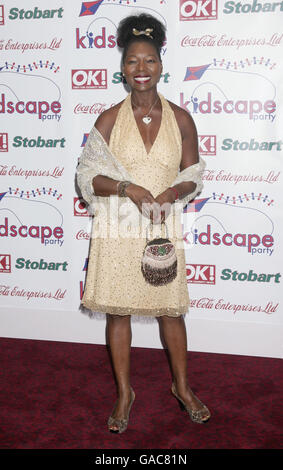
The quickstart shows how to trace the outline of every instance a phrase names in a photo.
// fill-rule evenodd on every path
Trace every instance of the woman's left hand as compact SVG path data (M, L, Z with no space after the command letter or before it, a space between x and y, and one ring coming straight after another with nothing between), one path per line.
M153 224L159 224L165 221L169 215L171 210L171 206L172 204L175 200L175 196L173 191L169 189L166 189L165 191L158 195L155 199L154 207L150 215Z

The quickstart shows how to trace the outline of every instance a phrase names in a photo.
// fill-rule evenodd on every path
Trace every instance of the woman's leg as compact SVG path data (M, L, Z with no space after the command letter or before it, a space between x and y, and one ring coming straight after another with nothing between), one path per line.
M108 314L107 317L107 338L111 353L112 363L117 384L118 398L112 416L113 418L124 419L127 414L131 398L130 383L130 357L132 333L131 330L131 316L123 316ZM114 426L112 430L116 430Z
M164 316L159 317L160 325L163 335L164 340L168 349L174 382L176 387L177 392L180 397L191 409L196 410L200 408L200 404L189 387L188 380L187 351L187 338L185 322L182 316L176 317L178 318Z

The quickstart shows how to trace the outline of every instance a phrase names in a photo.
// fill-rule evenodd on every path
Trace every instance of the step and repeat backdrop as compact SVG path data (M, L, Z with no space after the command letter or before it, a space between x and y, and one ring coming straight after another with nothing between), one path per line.
M119 21L130 14L145 12L154 15L167 26L167 37L162 50L163 71L158 90L167 98L191 113L198 129L200 154L206 163L203 192L185 208L183 229L187 266L187 279L191 305L186 317L189 350L277 357L282 357L283 307L282 280L282 108L283 2L256 0L231 1L217 0L98 0L90 2L59 0L0 1L0 302L0 336L105 344L105 318L80 309L86 273L92 220L78 191L75 180L76 167L91 128L100 113L122 100L129 93L121 75L121 55L116 43L116 32ZM157 320L133 320L133 346L162 348Z

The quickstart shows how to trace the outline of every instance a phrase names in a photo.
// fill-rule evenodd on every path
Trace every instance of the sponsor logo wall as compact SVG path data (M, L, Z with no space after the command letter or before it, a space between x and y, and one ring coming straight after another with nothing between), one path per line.
M92 221L74 180L77 163L91 128L99 115L124 98L129 91L120 71L120 54L117 47L116 32L119 21L127 15L143 11L154 15L167 26L167 37L162 49L163 72L159 85L160 92L192 115L198 130L199 152L206 163L203 192L184 209L183 227L187 280L191 303L186 322L190 326L189 347L197 350L245 354L280 356L280 345L272 336L273 331L283 331L281 275L282 243L282 90L283 8L280 2L207 0L98 0L90 2L59 0L36 2L28 0L22 5L18 0L0 1L0 252L0 301L3 336L26 337L104 343L101 318L90 319L78 309L84 286ZM161 347L157 334L145 342L144 324L137 323L133 345ZM206 346L201 339L203 328L210 329L214 323L225 329L225 335L234 339L231 348L220 331ZM242 325L254 326L254 331L267 328L271 335L264 344L251 334L244 342L241 338ZM27 325L21 315L13 317L10 312L30 310ZM39 322L49 322L49 333L37 332ZM58 331L58 314L62 325Z

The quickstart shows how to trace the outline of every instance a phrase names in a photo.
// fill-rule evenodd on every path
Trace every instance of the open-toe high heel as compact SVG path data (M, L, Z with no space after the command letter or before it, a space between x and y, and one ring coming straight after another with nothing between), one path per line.
M194 422L201 424L206 422L210 419L211 415L210 412L206 406L196 397L195 397L200 405L200 409L196 410L190 409L177 394L175 385L176 384L172 383L171 391L172 393L179 402L180 406L181 409L189 414L191 420Z
M130 411L133 403L135 399L135 394L132 388L131 389L131 399L128 411L126 418L119 419L117 418L112 417L112 415L115 409L115 406L111 415L108 420L108 428L110 432L115 433L121 433L125 431L127 429ZM113 427L117 429L112 429Z

